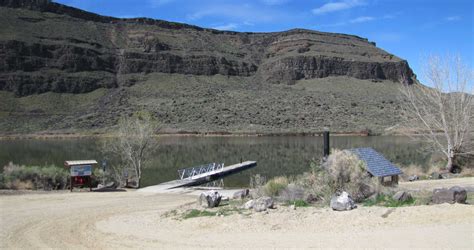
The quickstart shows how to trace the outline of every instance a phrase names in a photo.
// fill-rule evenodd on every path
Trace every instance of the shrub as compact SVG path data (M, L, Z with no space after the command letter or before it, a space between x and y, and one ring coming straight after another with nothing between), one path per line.
M283 202L287 202L291 203L298 200L303 200L304 198L305 192L304 188L294 183L290 183L284 189L279 192L279 197L277 198Z
M271 197L277 197L283 189L284 190L288 185L288 178L286 177L275 177L266 183L264 187L264 193L267 195Z
M314 161L311 164L311 172L305 173L296 179L295 184L301 187L305 190L305 195L312 195L322 202L328 204L332 196L339 191L345 191L349 193L355 201L361 201L373 194L384 191L382 185L378 182L376 178L371 178L366 170L365 164L359 160L357 156L348 151L332 150L332 154L330 155L325 163L321 165Z
M356 201L360 201L368 197L377 191L378 186L376 178L371 178L368 172L364 162L359 159L356 155L348 151L335 150L328 158L327 162L325 162L324 166L327 172L333 192L345 191L349 193Z
M332 182L329 177L327 171L320 166L314 166L311 172L304 173L296 178L295 184L303 188L306 196L311 195L315 197L324 203L329 203L330 199L334 192Z
M313 196L317 200L328 204L332 196L339 191L345 191L349 193L355 201L359 202L374 194L383 192L385 189L376 178L371 178L363 161L359 160L357 156L348 151L332 150L332 153L323 165L317 164L316 160L311 162L311 172L305 173L290 180L286 177L276 177L269 181L262 187L261 176L256 176L251 179L251 187L256 189L257 195L262 189L264 194L270 196L278 198L281 202L291 203L299 200L304 201L305 197ZM259 181L259 185L254 184Z
M264 186L266 182L266 178L265 177L260 175L261 174L257 174L255 175L250 177L250 187L254 189L254 188L258 188Z
M365 206L373 206L375 205L389 207L397 207L414 205L415 203L415 199L411 198L405 201L401 201L395 200L389 195L383 194L378 194L375 198L366 200L364 203Z
M358 159L358 157L348 151L343 151L335 150L335 152L329 156L325 165L329 176L333 183L334 187L337 191L358 191L358 188L362 182L366 182L370 178L366 170L364 163Z
M429 166L424 167L424 166L413 164L411 164L403 168L403 173L402 177L407 181L409 177L415 175L419 177L421 179L429 179L432 172L438 172L442 171L442 169L446 164L442 165L444 166L439 166L439 164L433 164Z
M309 205L306 201L302 200L295 200L293 201L288 203L291 205L295 205L295 207L308 207Z
M107 182L109 180L113 180L113 176L110 175L112 174L108 174L101 168L94 168L93 171L92 186L96 186L99 184L103 184Z
M6 188L5 185L5 181L3 172L1 173L0 174L0 189L4 189Z
M215 216L216 214L216 212L212 212L204 210L192 209L187 211L182 215L183 219L187 219L199 217L208 216Z
M255 175L250 177L250 187L253 191L252 192L252 196L253 198L257 198L265 195L265 190L264 186L266 182L266 178L265 177L258 174Z
M4 166L1 180L2 184L1 183L2 188L15 189L42 189L46 190L57 189L63 189L67 186L68 172L63 168L54 166L54 165L40 167L38 166L24 166L16 165L11 162L8 165Z

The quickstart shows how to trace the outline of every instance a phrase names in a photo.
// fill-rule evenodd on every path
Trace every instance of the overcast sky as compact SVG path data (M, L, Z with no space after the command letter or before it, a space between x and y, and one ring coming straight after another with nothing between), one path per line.
M186 23L208 28L225 30L258 32L281 31L296 28L302 28L322 31L352 34L367 38L377 43L377 46L408 61L415 73L423 80L421 68L423 58L430 54L460 54L465 62L472 67L474 63L474 0L336 0L332 1L324 0L244 0L240 1L220 0L110 0L55 0L61 3L104 15L126 18L133 17L146 17Z

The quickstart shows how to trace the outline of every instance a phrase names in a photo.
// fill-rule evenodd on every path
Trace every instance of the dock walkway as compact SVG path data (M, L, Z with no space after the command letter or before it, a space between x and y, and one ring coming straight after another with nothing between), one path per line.
M156 192L163 191L178 188L184 187L188 187L200 185L219 179L254 167L257 165L257 161L244 161L246 162L239 163L225 167L221 169L192 176L193 177L183 179L179 179L162 183L157 185L142 188L137 191L141 192Z

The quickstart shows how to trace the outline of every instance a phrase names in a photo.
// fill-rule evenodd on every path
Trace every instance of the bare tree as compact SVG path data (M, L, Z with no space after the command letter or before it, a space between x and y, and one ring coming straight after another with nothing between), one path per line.
M428 87L421 84L405 85L400 89L405 100L402 114L404 131L410 136L417 138L423 138L434 152L439 152L445 155L447 162L446 166L449 171L453 171L458 157L464 155L470 155L474 154L472 142L472 131L474 100L473 96L474 74L472 69L462 63L458 56L447 56L442 58L438 56L432 56L428 58L424 71L427 81Z
M119 120L118 127L117 140L111 141L106 145L106 150L118 156L121 160L121 164L116 165L114 171L120 175L122 175L123 170L129 172L136 180L136 187L139 188L142 175L142 171L145 161L149 156L152 151L156 149L157 145L157 139L153 137L157 127L150 114L141 112L129 117L124 117Z

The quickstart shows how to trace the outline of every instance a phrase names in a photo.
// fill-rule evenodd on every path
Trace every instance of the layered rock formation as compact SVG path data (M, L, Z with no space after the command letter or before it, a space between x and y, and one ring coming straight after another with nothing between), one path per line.
M189 25L144 18L122 19L98 15L45 0L0 0L0 58L0 90L14 92L16 96L24 96L51 91L61 93L85 93L100 88L113 88L136 84L141 78L136 74L163 73L170 73L207 76L218 75L248 77L255 84L294 84L296 80L339 76L345 76L362 79L390 80L394 82L409 84L413 82L414 76L407 62L378 48L366 39L355 36L297 29L283 32L265 33L244 33L212 30Z

